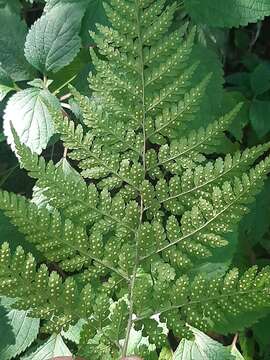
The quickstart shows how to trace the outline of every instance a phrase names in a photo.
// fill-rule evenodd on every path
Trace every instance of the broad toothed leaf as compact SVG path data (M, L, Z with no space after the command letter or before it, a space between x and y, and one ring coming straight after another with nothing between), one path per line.
M25 55L28 61L37 69L43 73L56 72L71 62L80 50L81 42L79 35L80 25L80 21L85 10L79 6L73 6L70 4L63 4L62 6L56 7L44 14L41 18L37 20L31 28L27 36L25 46Z
M21 141L31 148L33 152L40 153L47 145L49 140L54 133L54 128L51 116L47 105L59 109L60 105L56 97L51 94L47 89L30 88L25 90L20 91L11 97L5 109L4 122L4 131L9 143L11 144L13 150L15 150L13 137L11 129L11 123L19 136Z

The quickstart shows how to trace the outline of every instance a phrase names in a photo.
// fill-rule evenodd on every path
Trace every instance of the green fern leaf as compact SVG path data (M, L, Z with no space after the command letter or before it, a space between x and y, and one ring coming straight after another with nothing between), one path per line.
M241 275L234 269L221 276L216 273L194 276L194 269L201 268L212 260L217 248L226 248L230 235L248 211L249 205L260 191L270 170L269 143L223 156L219 153L220 146L226 139L226 132L241 108L241 103L227 114L218 117L218 100L221 90L220 71L211 55L206 62L203 50L196 45L196 28L186 35L185 28L172 32L171 25L177 4L167 5L164 0L112 0L104 6L111 26L97 26L97 34L91 34L98 47L90 51L95 68L89 77L92 98L84 97L74 87L69 90L81 109L82 123L78 125L76 121L52 109L54 125L65 147L65 158L57 165L33 153L19 138L14 129L13 135L21 166L36 180L34 198L30 199L0 191L0 208L12 222L44 256L38 267L32 255L26 255L20 246L12 256L7 243L3 244L0 253L0 294L17 299L14 306L44 320L43 331L63 333L79 322L83 323L78 346L80 355L87 359L114 360L129 355L132 334L137 330L148 343L140 343L134 347L135 355L156 360L160 349L168 347L168 333L187 339L193 334L187 324L204 331L236 332L253 323L269 310L270 268L251 268ZM214 88L218 97L210 99Z

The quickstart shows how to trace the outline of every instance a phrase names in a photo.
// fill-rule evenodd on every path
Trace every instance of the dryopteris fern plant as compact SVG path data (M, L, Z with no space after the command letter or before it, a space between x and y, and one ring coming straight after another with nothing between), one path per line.
M192 57L195 29L187 37L181 38L178 31L168 31L177 5L164 6L166 0L111 0L106 9L112 28L99 26L97 35L92 34L98 46L99 54L92 50L96 73L89 78L93 96L90 100L72 89L75 100L80 104L85 125L76 125L66 117L55 114L55 124L70 158L81 170L80 174L70 167L57 166L34 154L14 136L18 155L22 165L36 181L36 186L45 198L45 206L39 206L23 197L4 192L0 194L0 207L30 242L34 244L46 261L56 263L61 272L50 272L45 265L37 266L33 256L19 247L15 254L11 254L7 242L2 246L0 254L0 294L17 299L14 306L19 309L29 309L31 316L44 318L44 332L59 332L81 319L85 321L81 337L80 352L88 359L117 359L128 354L131 333L139 329L153 347L142 344L138 346L135 355L156 360L158 352L168 341L168 330L178 337L190 337L188 324L205 331L213 330L223 333L238 330L259 318L270 305L270 270L252 267L240 276L235 268L222 277L210 277L203 273L195 277L188 274L196 263L210 257L215 248L227 246L226 234L232 231L247 210L247 205L261 189L263 181L270 169L270 156L258 161L270 147L266 144L211 161L205 154L214 153L224 138L224 133L240 109L241 105L204 128L196 129L194 124L212 74L205 74L199 83L193 83L193 73L199 65Z

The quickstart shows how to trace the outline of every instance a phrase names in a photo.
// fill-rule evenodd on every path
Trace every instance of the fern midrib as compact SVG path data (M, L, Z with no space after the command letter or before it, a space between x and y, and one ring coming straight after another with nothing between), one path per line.
M58 238L59 242L66 245L70 248L74 250L92 260L95 261L101 265L115 272L123 278L124 278L127 280L128 280L128 276L123 272L115 268L109 264L105 263L104 261L89 254L90 253L74 246L68 242L66 242L64 241L62 236ZM13 210L12 209L10 210L4 210L8 217L9 217L9 214L7 213L11 212L11 214ZM22 197L20 197L19 200L21 200L25 201L26 200ZM21 219L24 220L26 219L22 215ZM33 204L28 204L31 206L36 206ZM18 226L16 225L16 227L20 227ZM1 196L1 192L0 194Z
M148 170L151 170L157 166L161 166L169 162L177 159L178 158L183 156L199 147L212 138L217 137L222 130L222 133L225 129L225 127L224 127L221 129L215 130L215 131L214 135L213 133L203 138L203 140L199 142L195 142L197 143L190 147L189 147L181 152L162 161L158 162L155 166L151 166ZM205 133L208 132L208 128L204 129ZM219 122L220 121L217 121L217 125Z
M135 190L140 193L140 189L128 179L123 177L116 171L112 168L107 165L106 164L106 163L92 152L91 151L90 149L80 142L82 141L77 141L77 145L78 149L74 149L75 151L79 149L81 149L85 151L89 156L89 158L94 158L92 159L96 160L99 165L99 166L104 168L110 173L114 175L120 179L122 181L129 185ZM74 138L73 137L69 140L73 142L74 142ZM67 135L69 138L69 134L66 133L66 137ZM64 142L65 143L66 143L65 139Z
M215 302L221 299L224 299L241 295L246 295L262 293L270 289L266 287L263 289L247 290L243 291L239 291L225 294L207 298L190 301L185 302L181 304L172 306L146 316L137 317L132 321L135 322L140 321L158 315L187 306L193 305L200 304L211 301Z
M121 143L124 143L127 148L133 151L138 155L140 156L141 154L137 149L130 144L131 143L126 142L125 138L122 137L122 138L118 136L116 132L114 132L114 129L109 127L110 126L106 127L101 121L100 123L97 119L97 123L96 127L102 131L105 134L113 136L115 140ZM91 125L91 122L89 122L89 125L94 128L95 128L95 126ZM133 116L131 117L135 120L138 120ZM123 112L124 114L124 110L122 110ZM129 116L131 116L130 113ZM74 150L76 150L75 148Z
M192 92L194 88L184 97L185 98L177 103L177 107L179 107L183 104L183 107L180 112L179 112L173 117L172 115L171 119L155 130L146 137L149 139L153 136L160 133L161 131L165 129L173 123L178 119L181 118L186 111L192 110L193 107L198 105L198 102L201 100L196 99L195 102L189 101L190 97L193 95ZM205 77L199 84L199 85L196 87L201 89L200 91L200 95L198 95L199 99L201 96L201 91L202 93L204 87L209 81L212 76L211 72L210 74ZM182 123L185 123L185 119L184 122Z
M101 215L110 219L116 223L119 224L124 227L128 230L134 233L135 233L136 230L125 224L118 219L111 215L97 208L90 205L89 201L87 201L87 206L85 201L79 197L77 197L76 200L79 203L85 208L85 207L92 210ZM47 167L44 166L44 167L40 164L41 160L36 156L35 166L39 166L39 169L33 168L29 170L29 173L33 178L38 179L38 181L43 181L41 180L45 178L47 183L50 184L51 180L50 176L47 179ZM57 176L57 172L58 170L54 165L54 175ZM63 192L61 188L60 189L59 193L62 194ZM70 193L67 193L67 199L70 195ZM63 181L67 181L66 177ZM59 182L55 182L56 185ZM29 167L25 167L27 168L29 169Z
M227 211L236 203L241 199L241 197L249 192L250 188L249 187L244 191L239 195L240 196L234 198L234 199L229 205L225 207L212 218L209 220L203 225L192 232L183 236L180 238L153 252L140 258L140 261L143 261L150 257L159 253L165 251L181 242L193 236L199 232L201 231L212 223L224 213Z
M145 85L145 70L143 50L143 46L142 33L140 21L140 8L138 0L136 0L136 5L137 9L136 14L137 29L139 46L138 47L138 54L140 62L141 74L142 100L142 122L141 124L143 136L143 140L142 159L144 171L144 180L146 177L146 140L147 142L145 125L146 119L146 108ZM140 199L141 197L140 206L140 225L137 230L136 236L135 255L135 262L134 266L131 280L129 288L129 309L128 322L126 331L126 335L123 347L122 356L125 357L127 356L127 351L129 343L131 331L133 323L134 301L134 291L139 261L138 247L139 231L143 221L144 207L144 200L142 195L140 192Z
M93 154L93 152L89 151L89 156L93 158L98 162L100 166L105 168L108 172L114 175L120 179L122 181L129 185L135 190L138 192L140 192L140 189L128 179L124 177L123 177L116 171L112 168L106 165L104 161L104 160L101 159Z
M164 203L168 201L173 200L178 198L189 194L193 192L195 192L215 182L221 178L225 177L229 173L235 170L239 167L241 167L241 162L244 162L248 159L244 159L241 157L239 162L234 164L229 168L216 176L205 182L188 190L182 192L173 196L167 198L161 201L160 203Z
M175 67L175 66L171 60L170 58L166 63L165 65L161 65L160 68L162 68L162 71L158 73L155 77L151 77L146 83L146 86L150 86L151 85L155 82L161 77L168 73L171 68ZM184 49L180 48L177 52L178 56L179 59L181 55L182 57L182 61L180 62L183 62L183 57L184 57L190 54L191 51L185 48Z
M180 83L184 80L185 81L187 80L187 76L189 76L188 78L190 81L190 72L191 74L195 71L199 64L199 62L197 62L189 68L189 69L176 79L170 89L164 94L160 94L160 96L158 99L158 100L152 102L147 109L147 113L148 112L153 110L163 102L170 98L177 90L176 89L182 88L186 86L186 82L183 84Z

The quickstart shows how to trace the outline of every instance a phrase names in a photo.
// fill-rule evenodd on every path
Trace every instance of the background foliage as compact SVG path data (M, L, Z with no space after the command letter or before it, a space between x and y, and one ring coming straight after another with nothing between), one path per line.
M81 93L91 96L86 79L92 67L89 49L96 46L88 31L95 30L95 23L107 24L102 2L98 0L56 0L38 1L0 0L0 109L1 113L0 148L0 183L2 188L31 197L33 184L19 168L16 157L5 140L13 147L13 138L10 128L10 119L15 119L14 126L21 140L37 153L43 152L45 158L59 161L63 155L63 150L56 137L50 116L50 109L63 107L63 111L79 115L77 104L69 98L68 84L74 85ZM270 5L268 0L230 0L223 2L216 0L178 0L179 9L174 20L176 27L182 24L184 31L196 24L198 28L200 47L197 51L206 73L211 68L220 80L209 85L209 91L214 94L211 112L218 114L230 109L239 102L244 102L243 109L228 134L228 141L224 146L225 152L270 141L270 49L268 44ZM14 358L46 360L54 356L67 356L76 351L81 323L61 335L44 338L38 333L39 321L28 318L26 313L10 309L8 300L3 298L0 307L0 332L6 335L0 339L0 358L4 360ZM264 265L269 264L270 244L270 179L249 212L234 233L231 247L226 253L217 251L213 262L204 265L204 272L224 272L231 264L243 269L252 264ZM245 332L224 337L210 334L219 344L195 330L195 344L188 341L182 341L172 358L177 359L201 359L200 355L206 351L219 353L220 359L242 358L235 347L236 340L245 360L254 359L266 360L270 357L269 315ZM0 211L0 243L11 237L14 248L19 244L34 252ZM165 349L160 359L170 359L173 355ZM212 120L202 116L198 120L198 126ZM208 350L198 349L197 353L190 355L190 349L202 346ZM226 89L225 95L222 89L223 84ZM36 201L41 201L39 193ZM223 71L225 76L225 85L223 81ZM195 272L201 272L199 267Z

